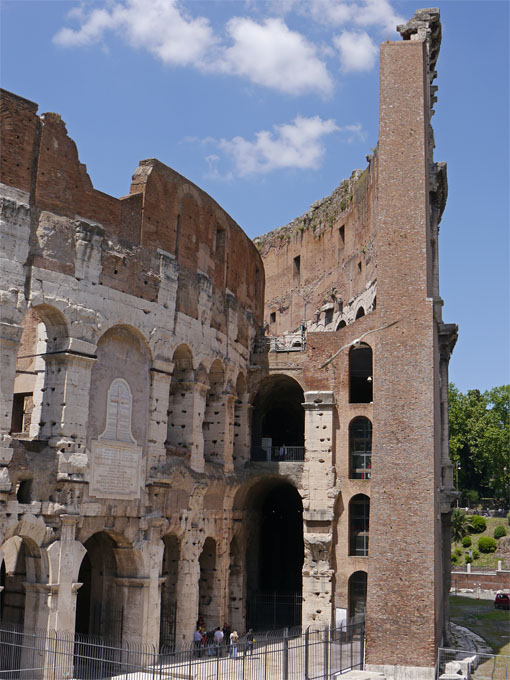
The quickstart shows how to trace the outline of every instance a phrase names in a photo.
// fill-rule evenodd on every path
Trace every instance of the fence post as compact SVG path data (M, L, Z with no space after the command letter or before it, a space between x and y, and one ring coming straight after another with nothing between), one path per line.
M288 680L288 628L285 628L284 631L283 645L282 674L282 680Z
M349 643L351 658L351 669L352 667L352 654L354 650L354 625L352 622L349 628Z
M364 665L364 658L365 636L365 623L363 622L360 626L360 669L363 669Z
M268 642L266 638L266 643L264 647L264 680L267 680L267 654L268 654L267 650L268 646Z
M329 625L324 630L324 640L323 657L324 679L328 680L329 676Z
M305 659L304 680L309 680L309 673L308 675L309 669L309 630L310 626L309 625L306 629L305 634Z

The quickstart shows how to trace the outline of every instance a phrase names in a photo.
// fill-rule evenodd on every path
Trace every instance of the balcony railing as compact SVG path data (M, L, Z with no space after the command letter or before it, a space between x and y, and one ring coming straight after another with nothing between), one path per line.
M259 462L267 461L272 462L300 462L304 461L305 451L305 446L291 446L273 447L266 449L259 446L252 448L251 455L251 460Z

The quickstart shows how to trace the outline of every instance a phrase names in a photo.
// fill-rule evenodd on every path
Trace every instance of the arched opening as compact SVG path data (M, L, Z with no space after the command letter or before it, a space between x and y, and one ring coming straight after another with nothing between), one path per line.
M336 328L337 331L343 328L347 325L345 320L343 318L339 323Z
M216 572L217 554L217 545L214 539L209 537L205 540L203 549L199 559L200 572L199 583L199 618L203 617L206 626L208 630L220 625L219 620L219 594L218 589L220 585Z
M25 617L25 589L23 585L27 580L27 559L28 555L26 542L21 537L12 537L2 547L4 558L1 565L0 578L0 585L2 589L0 593L0 621L5 624L16 624L23 625Z
M362 342L359 346L351 347L349 355L350 403L369 403L373 401L373 387L372 350L370 346Z
M360 306L357 311L356 314L355 318L356 320L365 316L365 312L364 308Z
M204 448L204 459L208 462L213 462L222 463L225 442L226 414L226 410L224 390L225 376L223 366L219 360L215 360L213 363L209 372L209 390L207 394L203 424Z
M349 432L350 464L350 479L370 479L371 472L372 434L372 425L370 420L364 417L360 417L353 420L350 425Z
M59 363L62 350L66 348L67 330L65 320L61 312L45 305L27 311L22 323L23 329L18 349L12 408L11 433L22 437L39 438L50 438L54 424L60 422L61 398L65 376Z
M161 587L160 626L160 651L163 653L174 651L176 639L177 586L178 570L179 558L180 554L179 547L179 542L176 536L168 535L163 538L164 545L164 549L162 569L162 576L163 582Z
M304 460L304 410L302 405L304 401L303 390L297 381L285 375L273 375L262 381L255 399L252 421L252 460Z
M360 557L368 556L369 540L369 521L370 501L369 497L363 494L358 494L351 499L349 506L349 555Z
M356 616L364 616L366 611L367 587L367 573L363 571L356 571L350 577L348 583L348 615L350 619Z
M194 382L193 359L191 352L187 346L181 345L175 351L173 357L174 367L170 387L168 414L167 437L166 444L170 454L185 454L190 453L193 442L193 407L194 393L193 388Z
M93 441L105 434L113 389L121 383L125 383L130 394L131 412L131 432L129 436L124 430L128 426L122 425L123 437L127 440L141 444L146 440L148 417L147 418L150 390L150 377L149 370L151 363L150 352L142 336L132 327L118 325L107 330L99 340L96 351L97 359L92 368L89 404L88 434Z
M304 558L303 527L303 510L301 498L295 487L277 478L263 482L251 490L247 505L247 547L246 564L247 586L247 615L246 628L268 629L301 624L302 580L302 570Z
M122 641L123 607L118 603L115 580L118 576L116 562L114 553L115 543L105 532L99 532L90 537L84 545L87 551L82 561L79 572L78 580L82 585L77 593L76 616L76 623L75 628L77 633L98 635L116 642Z

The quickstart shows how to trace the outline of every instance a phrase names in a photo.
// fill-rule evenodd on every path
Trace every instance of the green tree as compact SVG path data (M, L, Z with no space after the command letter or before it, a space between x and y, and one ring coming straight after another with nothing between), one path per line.
M451 534L452 540L456 542L460 541L468 534L471 527L471 521L469 516L463 511L457 508L452 511L451 530Z
M450 453L453 464L458 467L459 490L465 492L470 490L478 492L481 496L508 498L510 491L510 457L509 434L510 384L497 387L482 393L478 390L468 390L465 395L451 383L449 389L450 411L449 425L450 429Z

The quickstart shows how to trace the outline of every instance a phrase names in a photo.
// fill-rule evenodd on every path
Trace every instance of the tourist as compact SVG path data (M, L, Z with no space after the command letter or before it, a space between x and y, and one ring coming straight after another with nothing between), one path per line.
M250 628L246 634L246 642L244 652L244 656L246 656L249 650L250 656L253 656L253 647L254 639L253 630Z
M239 638L238 634L236 630L235 630L231 633L230 638L230 649L229 654L231 658L236 658L237 654L237 646Z

